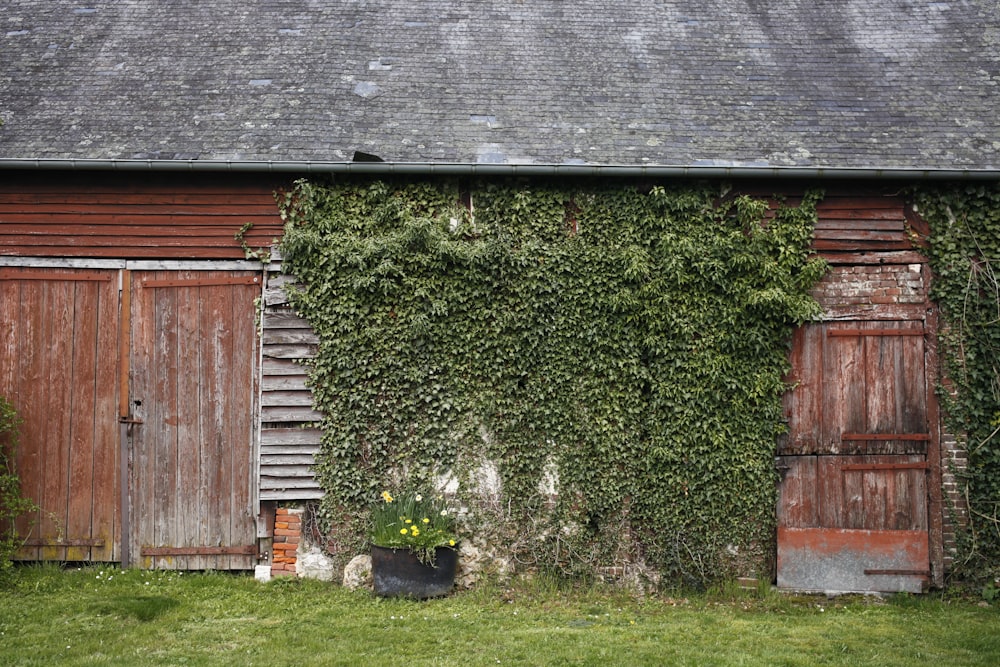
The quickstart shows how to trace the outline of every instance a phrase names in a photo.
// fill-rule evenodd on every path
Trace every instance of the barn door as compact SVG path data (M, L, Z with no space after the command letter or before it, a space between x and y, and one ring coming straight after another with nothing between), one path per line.
M49 269L0 267L0 394L8 398L22 419L17 462L23 493L37 504L40 511L18 522L18 535L26 536L25 545L15 556L23 560L118 561L120 537L118 431L116 422L119 314L119 273L114 270Z
M130 413L127 417L130 444L129 561L142 567L189 569L251 569L256 561L256 537L252 493L254 374L256 356L255 299L260 295L259 274L243 272L138 272L131 273Z
M798 330L793 348L791 381L796 385L785 398L790 434L779 448L778 467L782 473L778 511L778 587L802 590L921 592L929 580L927 452L931 438L928 416L929 385L926 371L925 328L921 320L812 323Z

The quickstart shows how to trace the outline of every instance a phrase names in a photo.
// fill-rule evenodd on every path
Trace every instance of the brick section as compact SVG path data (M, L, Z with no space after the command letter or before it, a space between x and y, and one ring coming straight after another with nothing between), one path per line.
M967 526L968 512L962 484L960 480L968 465L967 452L963 442L952 434L943 434L941 440L943 503L944 520L943 525L943 538L945 569L950 571L957 550L956 533Z
M828 310L849 307L871 306L878 304L924 304L928 295L922 264L856 264L833 266L813 291L813 296Z
M275 516L274 533L272 548L271 571L272 576L292 576L296 575L297 551L301 540L302 522L302 510L277 507Z

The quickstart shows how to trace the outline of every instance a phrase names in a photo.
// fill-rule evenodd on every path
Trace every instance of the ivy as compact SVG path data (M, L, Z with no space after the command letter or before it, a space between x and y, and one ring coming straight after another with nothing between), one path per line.
M973 184L921 189L915 192L915 203L922 217L930 224L931 232L928 252L934 273L932 296L941 308L940 354L947 383L940 391L946 422L951 431L965 436L968 448L968 469L958 472L968 504L969 520L964 532L960 532L960 552L956 561L956 574L974 580L992 580L1000 574L1000 431L1000 289L997 282L1000 265L1000 188L995 184Z
M22 537L18 534L15 524L16 519L37 509L34 503L22 495L20 480L15 467L17 441L21 420L15 409L4 397L0 395L0 582L12 565L12 558L23 543Z
M731 574L734 567L764 567L774 526L776 475L773 465L775 441L781 430L788 342L793 327L820 314L809 292L826 267L808 253L819 193L808 193L798 206L778 206L699 183L641 189L620 185L511 181L481 183L344 180L330 186L302 180L283 200L285 266L303 285L291 295L294 306L314 327L321 341L310 374L316 405L326 416L317 476L326 493L321 511L329 527L341 526L340 540L359 540L368 508L382 490L406 481L452 482L466 508L470 538L519 563L589 575L605 566L642 562L671 577L702 583Z

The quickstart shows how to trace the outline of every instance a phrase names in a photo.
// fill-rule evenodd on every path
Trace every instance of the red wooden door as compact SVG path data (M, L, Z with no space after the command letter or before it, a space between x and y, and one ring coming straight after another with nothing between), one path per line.
M782 473L778 511L778 586L790 589L836 591L922 591L930 578L928 527L927 451L931 436L928 417L929 385L927 374L924 323L919 321L865 321L808 324L797 332L793 347L791 380L795 385L784 401L790 430L786 441L779 446L778 466Z
M116 420L119 316L119 273L115 270L52 269L0 267L0 393L9 399L23 420L17 462L23 493L39 506L38 512L19 521L18 528L26 543L16 556L25 560L89 561L116 561L120 558L119 469L118 425Z
M189 569L251 569L256 561L256 532L252 502L252 476L256 361L255 300L260 294L259 274L244 272L149 272L131 274L131 299L130 422L130 524L129 561L142 567Z

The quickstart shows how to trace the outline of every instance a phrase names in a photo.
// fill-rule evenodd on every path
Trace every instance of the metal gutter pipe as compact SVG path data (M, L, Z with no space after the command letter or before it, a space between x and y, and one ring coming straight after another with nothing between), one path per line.
M34 159L0 158L0 170L42 170L150 172L206 172L306 174L431 175L466 176L543 176L640 178L823 179L863 179L925 181L962 180L989 181L1000 180L1000 169L864 168L695 165L687 166L655 165L517 164L420 162L357 162L289 161L80 159Z

